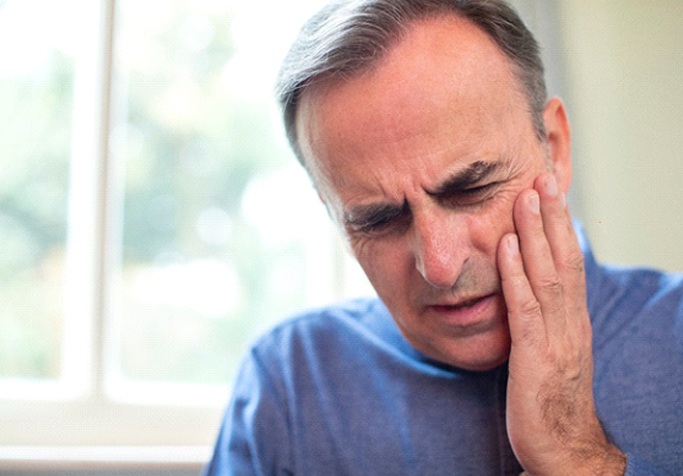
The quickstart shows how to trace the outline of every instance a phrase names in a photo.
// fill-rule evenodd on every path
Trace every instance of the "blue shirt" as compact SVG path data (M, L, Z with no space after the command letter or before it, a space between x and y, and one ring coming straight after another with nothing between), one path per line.
M522 470L509 445L505 425L507 365L485 372L468 372L443 365L420 354L402 337L382 302L368 298L303 314L276 327L254 345L241 368L212 459L205 471L207 475L518 475ZM594 383L597 413L610 439L628 456L627 475L683 474L683 276L640 269L620 269L597 264L584 238L580 238L585 258L589 308L593 329L595 370Z

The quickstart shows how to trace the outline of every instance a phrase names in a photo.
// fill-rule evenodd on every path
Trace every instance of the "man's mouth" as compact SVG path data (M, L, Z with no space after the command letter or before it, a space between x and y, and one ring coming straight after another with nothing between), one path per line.
M451 303L436 304L429 306L437 310L444 310L442 311L455 310L466 309L475 306L483 301L496 295L496 293L492 293L487 295L471 298L459 300L459 301Z
M476 327L483 325L487 327L501 313L501 308L502 296L498 293L492 293L482 296L457 300L440 302L427 306L427 314L433 316L439 321L451 327L459 327L463 328Z

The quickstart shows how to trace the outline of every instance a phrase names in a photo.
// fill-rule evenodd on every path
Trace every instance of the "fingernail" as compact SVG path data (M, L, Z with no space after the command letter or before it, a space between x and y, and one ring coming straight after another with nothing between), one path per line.
M534 192L534 193L530 194L528 201L528 206L530 210L534 213L539 214L540 212L540 207L539 198L538 194Z

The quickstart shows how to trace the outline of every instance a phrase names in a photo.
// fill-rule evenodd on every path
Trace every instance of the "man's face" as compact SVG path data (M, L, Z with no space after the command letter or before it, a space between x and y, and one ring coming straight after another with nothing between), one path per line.
M536 137L526 100L506 58L481 30L456 17L417 22L376 68L354 79L324 83L305 93L296 118L302 151L323 200L346 233L351 249L402 332L415 348L438 361L469 370L486 370L506 361L510 347L505 305L496 263L497 248L502 235L514 230L512 208L519 191L530 188L535 178L551 167L544 147Z

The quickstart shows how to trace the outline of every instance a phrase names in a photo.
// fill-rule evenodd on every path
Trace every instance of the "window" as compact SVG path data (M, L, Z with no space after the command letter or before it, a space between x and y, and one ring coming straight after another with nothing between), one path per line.
M3 395L9 395L23 380L55 381L65 378L64 369L70 366L63 346L69 332L65 315L67 289L65 279L67 264L68 211L71 156L75 155L74 132L75 91L78 45L89 33L83 24L68 28L65 21L76 6L76 2L68 1L59 6L33 1L6 1L0 4L0 37L3 47L0 51L0 164L2 185L0 189L0 246L3 251L0 260L0 326L5 330L0 338L0 375L7 384L3 385ZM35 18L36 8L42 8L45 14ZM31 23L35 28L26 28Z
M355 264L345 258L325 211L287 147L272 96L272 85L279 60L302 19L323 1L109 0L0 0L0 181L0 416L0 445L211 445L238 363L250 339L288 313L352 294L367 294L370 288Z

